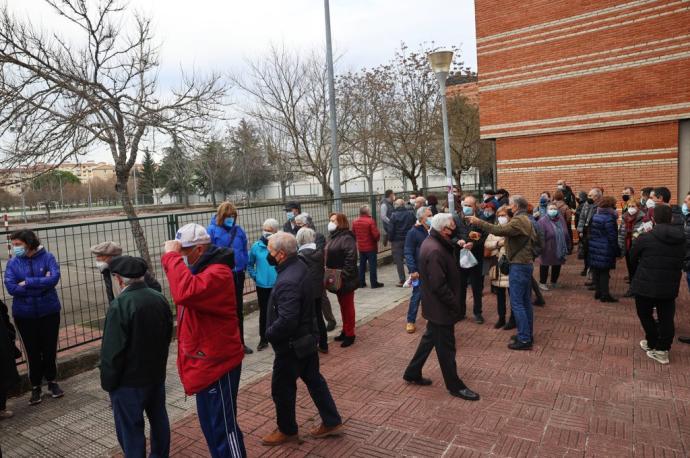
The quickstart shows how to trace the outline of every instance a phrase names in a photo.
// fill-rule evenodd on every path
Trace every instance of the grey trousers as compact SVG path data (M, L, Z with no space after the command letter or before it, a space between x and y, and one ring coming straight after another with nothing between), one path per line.
M391 243L393 260L396 267L399 279L401 283L405 281L404 257L404 241L393 241Z

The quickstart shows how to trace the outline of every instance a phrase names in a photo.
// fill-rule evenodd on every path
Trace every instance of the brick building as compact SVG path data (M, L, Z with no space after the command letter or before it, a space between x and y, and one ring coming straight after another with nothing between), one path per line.
M495 141L499 185L532 199L544 189L554 190L557 178L565 178L576 191L600 184L607 192L617 197L624 185L630 184L638 190L646 185L666 185L672 190L674 199L690 191L690 4L689 0L585 1L559 0L475 0L478 60L481 137Z

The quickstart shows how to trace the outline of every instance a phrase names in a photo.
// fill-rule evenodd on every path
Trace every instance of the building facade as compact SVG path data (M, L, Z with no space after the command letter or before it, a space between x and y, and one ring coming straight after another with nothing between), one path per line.
M495 141L498 186L533 199L543 190L553 190L558 179L565 179L577 190L601 185L607 194L618 195L624 186L631 185L637 190L645 186L668 186L675 200L690 191L690 4L688 0L585 1L557 0L475 0L479 85L481 137Z

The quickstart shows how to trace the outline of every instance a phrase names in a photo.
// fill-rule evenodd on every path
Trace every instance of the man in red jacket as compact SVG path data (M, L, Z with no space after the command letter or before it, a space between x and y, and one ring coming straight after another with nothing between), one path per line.
M210 238L204 227L197 224L187 224L177 231L176 240L166 242L162 262L168 280L173 301L177 305L178 349L177 365L182 384L187 395L196 394L198 418L212 457L246 457L242 434L237 423L236 415L237 397L244 351L240 337L232 271L234 264L233 251L211 245Z
M378 242L380 239L380 234L375 221L372 217L370 209L368 205L364 205L360 207L360 216L353 221L352 228L356 238L358 250L360 254L359 277L360 287L366 287L365 276L367 264L369 264L371 288L377 288L383 287L384 283L379 283L377 279L377 262Z

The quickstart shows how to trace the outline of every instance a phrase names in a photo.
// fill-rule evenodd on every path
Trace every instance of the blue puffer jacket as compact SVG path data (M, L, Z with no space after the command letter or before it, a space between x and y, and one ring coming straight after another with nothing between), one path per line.
M615 268L616 262L616 258L620 256L620 249L617 242L617 215L614 209L606 208L599 208L593 217L590 225L590 229L588 249L588 256L589 264L592 268L601 269L610 269Z
M257 287L264 288L272 288L276 282L277 276L277 272L276 268L268 263L267 258L269 252L267 246L267 240L263 237L254 243L251 248L249 254L249 258L247 270L250 276L255 282Z
M213 215L207 230L211 239L212 244L220 247L231 248L234 253L235 268L232 270L239 272L246 270L248 262L247 236L241 226L235 224L231 229L224 226L218 226L216 223L216 217ZM232 246L229 245L232 238Z
M37 251L32 257L14 257L7 264L5 274L5 285L7 290L13 297L12 312L14 317L25 318L38 318L60 312L61 307L55 287L60 279L60 268L53 255L41 247ZM25 281L25 285L18 284Z

